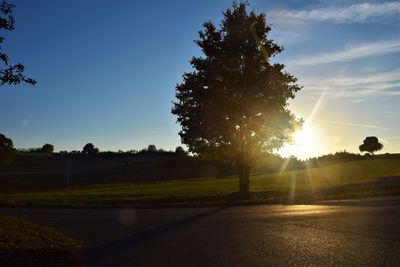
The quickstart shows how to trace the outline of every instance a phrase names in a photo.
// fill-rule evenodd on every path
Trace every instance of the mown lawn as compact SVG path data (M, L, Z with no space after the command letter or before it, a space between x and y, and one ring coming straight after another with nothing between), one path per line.
M179 180L155 183L101 185L94 187L82 187L74 188L67 193L63 191L53 191L24 193L4 194L0 195L0 205L49 206L97 206L101 207L131 205L137 205L188 204L217 204L226 202L226 198L238 190L238 180L235 176L231 178ZM400 175L400 160L363 160L302 170L255 176L251 177L251 192L263 192L263 198L270 199L289 194L298 194L304 192L330 188L342 185L372 181L376 181L381 176L387 176Z

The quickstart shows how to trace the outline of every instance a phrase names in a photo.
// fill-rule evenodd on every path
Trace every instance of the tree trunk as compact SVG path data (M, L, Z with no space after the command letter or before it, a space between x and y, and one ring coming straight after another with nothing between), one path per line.
M238 168L239 182L239 190L240 194L245 194L249 193L249 182L250 168L248 167L239 166Z
M245 170L245 190L247 194L250 190L249 191L250 183L250 167L247 167Z

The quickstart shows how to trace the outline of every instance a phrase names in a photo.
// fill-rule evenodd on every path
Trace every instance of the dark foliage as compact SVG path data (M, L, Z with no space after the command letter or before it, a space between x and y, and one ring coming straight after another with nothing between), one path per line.
M1 46L0 49L0 60L3 64L3 67L0 68L0 84L18 84L22 82L29 83L27 84L35 85L36 81L30 78L25 77L24 72L25 67L20 63L13 65L9 65L9 57L5 53L1 51ZM4 1L0 4L0 30L12 31L14 28L15 21L12 15L11 15L15 5L7 3L8 2ZM4 41L4 37L0 36L0 45Z
M148 146L147 151L151 153L157 152L157 150L156 146L151 144L151 145Z
M15 156L15 149L14 149L12 140L6 137L5 135L1 134L0 135L0 166L8 165L9 164L14 160Z
M99 153L99 149L95 147L92 143L89 143L85 145L82 150L82 153L87 154L95 154Z
M188 153L182 148L184 147L179 146L177 148L176 146L175 153L176 155L180 157L183 157L188 155Z
M54 152L54 146L46 143L40 148L35 148L21 149L17 149L18 152L27 153L46 153L50 154ZM63 151L60 151L60 153L63 153ZM66 151L65 151L66 153L68 152Z
M54 151L54 146L50 144L47 144L47 143L41 148L41 152L44 153L53 153Z
M284 71L284 65L268 62L273 57L284 49L268 38L270 28L266 22L265 14L258 14L247 11L247 4L234 2L232 7L226 10L219 29L211 22L204 23L204 29L199 32L199 39L195 41L203 53L204 57L193 57L190 63L195 71L183 74L183 82L176 87L176 96L178 100L175 104L171 112L177 116L177 121L181 126L180 136L183 143L187 145L190 151L199 155L211 158L218 158L236 165L239 176L239 188L241 192L249 192L249 175L257 159L263 154L278 148L290 139L290 135L299 123L288 109L288 100L294 97L296 92L301 89L296 82L296 78Z
M372 154L375 152L383 149L383 145L380 143L379 142L377 137L373 136L369 137L367 137L359 147L360 152L368 152Z
M339 151L341 152L337 152L334 154L329 154L313 158L308 159L305 163L306 163L307 167L320 167L326 165L335 164L345 162L360 160L365 159L362 155L353 153L350 153L346 151Z
M293 156L286 158L280 156L280 155L269 153L271 154L266 154L262 157L260 158L258 163L254 168L253 173L257 174L261 174L278 172L296 170L301 169L305 169L306 165L304 161L300 160Z

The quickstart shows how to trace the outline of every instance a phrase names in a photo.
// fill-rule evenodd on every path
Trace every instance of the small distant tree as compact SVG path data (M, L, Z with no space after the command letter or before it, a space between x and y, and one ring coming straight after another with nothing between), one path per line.
M83 148L82 153L87 154L94 154L99 153L99 149L95 147L92 143L87 143Z
M18 84L22 82L29 83L27 84L35 85L36 81L30 78L25 77L23 73L25 68L21 63L14 65L9 64L9 57L5 53L1 51L1 46L0 48L0 61L3 65L0 69L0 84ZM0 4L0 30L13 31L15 22L14 18L11 16L13 9L15 5L7 3L8 2L4 1ZM0 45L4 41L4 37L0 36Z
M156 146L151 144L151 145L148 146L147 151L147 152L151 152L152 153L157 152L157 150Z
M2 166L10 164L15 158L15 149L14 149L12 140L6 137L5 135L1 134L0 135L0 166Z
M178 146L177 148L176 146L175 153L176 155L181 157L182 156L187 156L187 152L184 150L182 146Z
M49 154L54 152L54 146L50 144L47 144L47 143L41 148L41 152L44 153L49 153Z
M378 138L374 136L369 136L371 137L366 137L366 139L362 142L364 143L359 146L359 150L362 152L368 152L373 155L375 153L373 152L379 151L383 149L383 145L380 143L379 142Z

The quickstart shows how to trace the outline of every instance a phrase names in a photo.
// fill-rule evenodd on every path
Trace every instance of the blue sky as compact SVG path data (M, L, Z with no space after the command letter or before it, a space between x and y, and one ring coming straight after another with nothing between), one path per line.
M140 149L150 144L172 150L180 144L178 133L179 127L170 111L174 97L175 85L180 82L183 73L190 70L189 59L200 52L193 42L206 19L218 23L231 1L103 1L24 1L10 1L15 4L16 30L7 34L3 47L13 62L22 62L26 67L26 74L39 82L35 87L24 85L0 87L0 132L12 138L17 148L39 147L46 143L54 144L57 151L79 149L88 142L92 142L102 150L121 150ZM285 64L288 71L296 76L304 87L291 104L292 111L298 116L304 118L311 133L305 142L285 147L281 152L284 156L293 154L302 158L343 150L358 152L358 146L366 136L376 135L385 146L383 152L400 152L400 65L400 1L302 1L296 0L280 1L254 0L249 2L252 9L267 13L267 21L272 25L271 38L285 47L285 51L273 60Z

